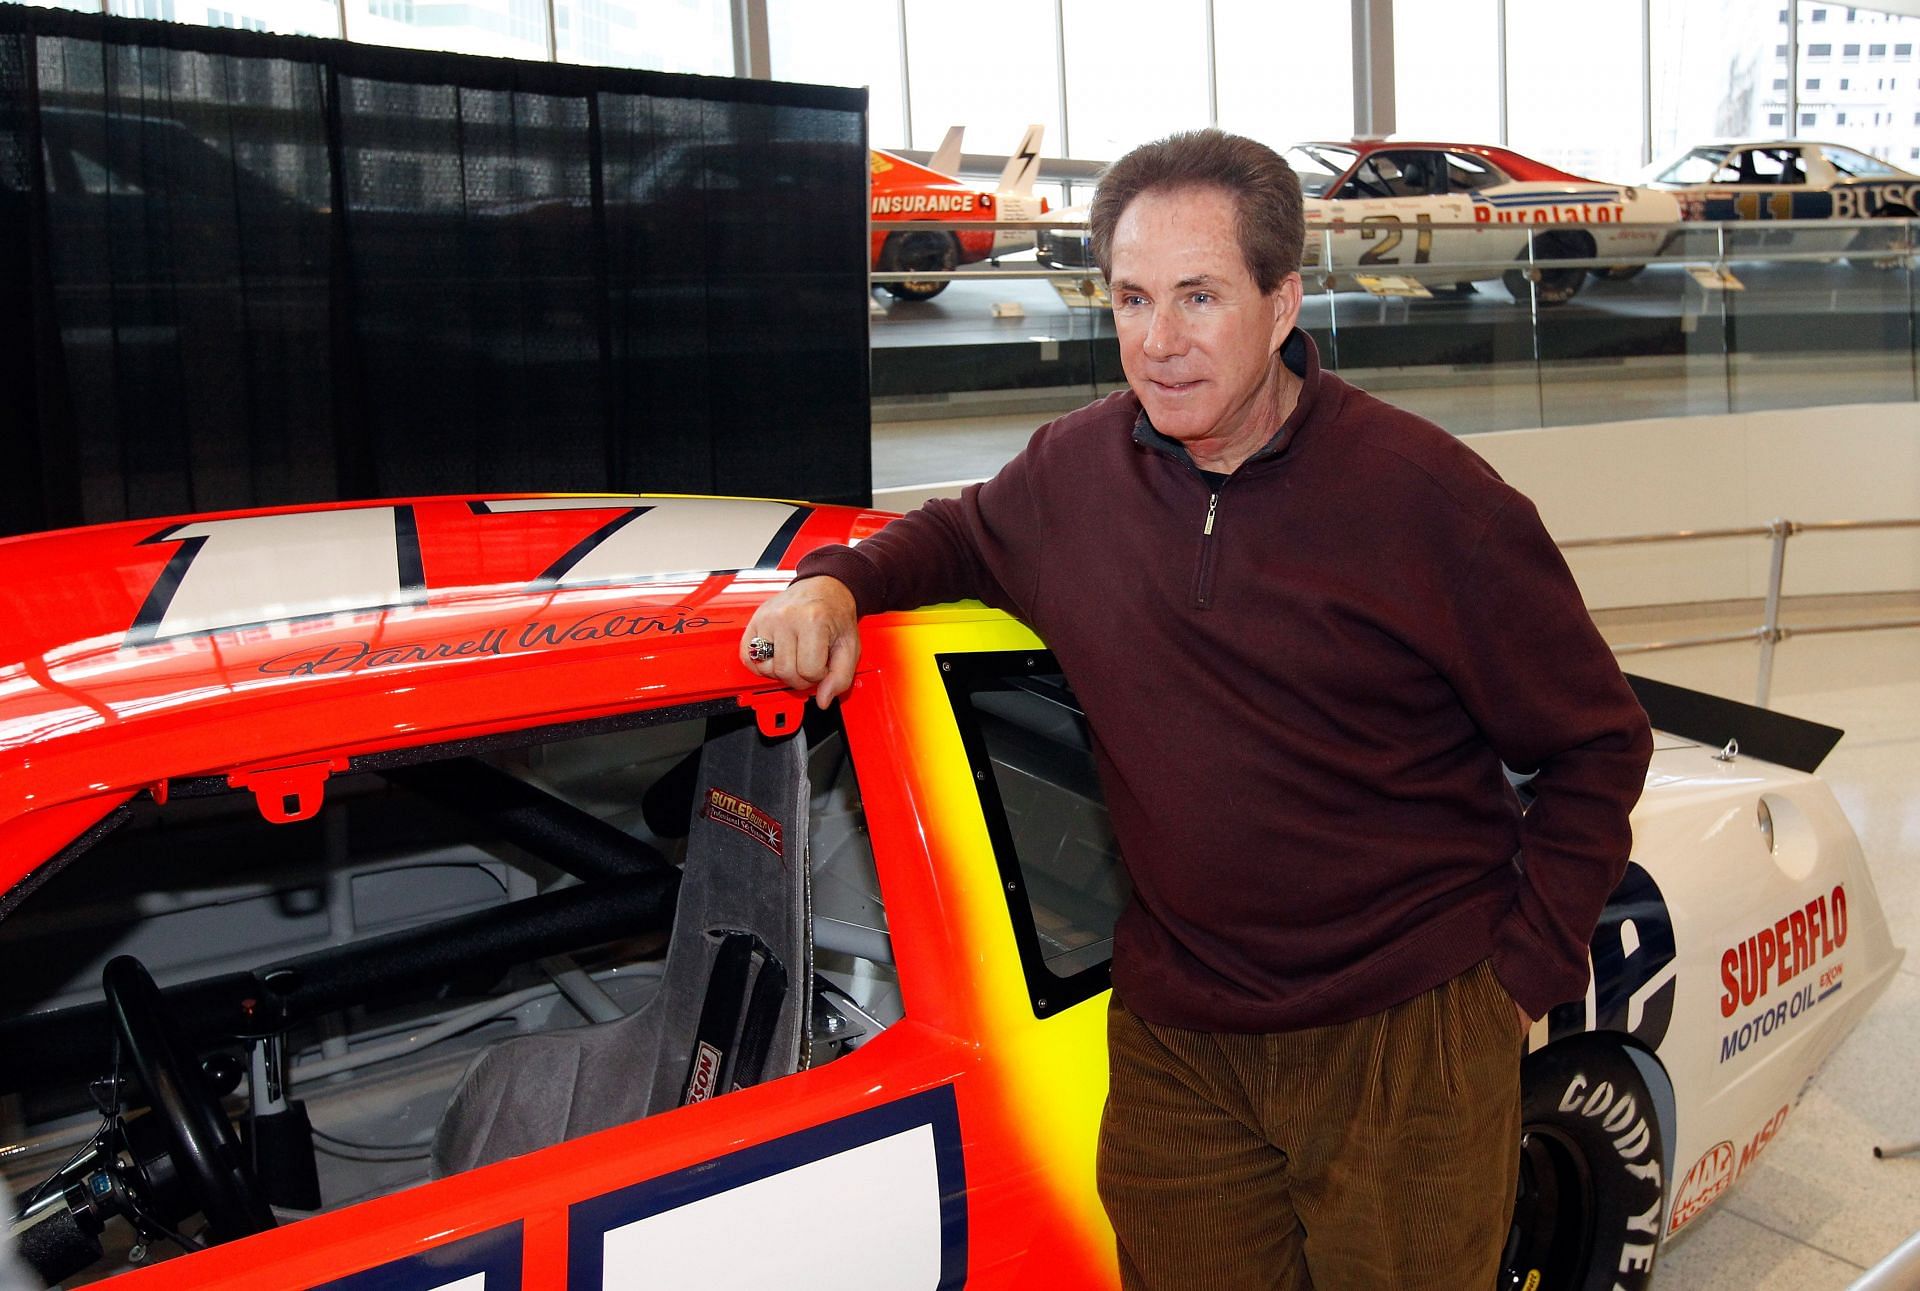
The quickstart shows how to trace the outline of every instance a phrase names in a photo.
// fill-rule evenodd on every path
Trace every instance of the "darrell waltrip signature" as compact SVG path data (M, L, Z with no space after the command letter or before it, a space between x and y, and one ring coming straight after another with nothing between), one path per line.
M488 629L479 635L381 645L362 640L338 641L284 653L257 665L261 674L295 677L341 674L393 666L466 658L509 655L535 650L629 638L679 635L725 622L675 609L660 611L603 610L569 621L534 621Z

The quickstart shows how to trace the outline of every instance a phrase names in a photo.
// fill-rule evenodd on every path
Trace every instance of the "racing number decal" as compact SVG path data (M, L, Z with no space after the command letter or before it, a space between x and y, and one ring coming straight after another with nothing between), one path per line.
M1609 898L1590 944L1592 977L1587 999L1556 1006L1549 1015L1549 1037L1554 1040L1590 1029L1610 1030L1630 1034L1652 1051L1661 1044L1671 1024L1676 988L1676 946L1673 927L1665 901L1650 873L1631 862L1624 877Z
M130 645L321 615L375 612L424 601L427 591L414 506L399 505L230 518L168 527L144 541L180 543L154 583L125 640ZM596 510L614 513L609 520L557 558L525 588L531 592L776 566L811 509L780 502L667 499L642 505L602 496L505 500L468 504L477 516L537 511Z
M1373 241L1378 230L1386 234L1380 245L1363 252L1358 261L1359 265L1400 264L1398 258L1388 258L1387 253L1397 248L1402 239L1402 219L1396 215L1369 215L1361 218L1359 233L1364 240ZM1432 216L1424 214L1416 216L1417 231L1414 264L1429 264L1432 245Z
M627 507L612 498L523 498L471 504L477 514L490 515L546 511L619 508L619 513L553 563L535 579L528 590L574 587L638 579L662 578L697 571L774 567L810 510L785 503L674 499Z
M364 611L418 602L424 595L417 530L412 506L386 506L235 518L172 526L146 539L144 543L180 542L137 614L127 639L129 644L242 627L307 615Z
M1765 217L1780 220L1789 220L1792 216L1792 195L1787 192L1775 192L1767 196ZM1749 220L1763 218L1761 211L1760 194L1747 192L1737 194L1734 201L1735 210L1739 218Z

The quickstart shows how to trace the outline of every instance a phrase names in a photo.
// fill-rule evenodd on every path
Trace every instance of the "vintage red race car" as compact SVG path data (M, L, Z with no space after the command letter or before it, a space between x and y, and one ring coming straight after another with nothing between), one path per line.
M1042 126L1029 126L1009 159L995 188L987 192L940 170L947 159L959 157L958 131L949 131L948 141L926 166L878 148L870 150L870 235L872 268L885 273L950 272L959 266L1015 252L1033 246L1033 230L972 227L984 221L1033 221L1048 211L1048 200L1033 193L1039 169ZM927 300L944 290L948 280L912 278L881 283L886 292L906 300ZM951 230L928 226L942 221L958 225ZM888 229L898 223L909 227Z
M50 1281L178 1288L943 1287L1113 1286L1112 1242L1093 1189L1111 927L1127 891L1073 692L1023 625L973 604L871 618L853 691L824 713L740 666L741 626L810 548L872 534L884 514L787 502L669 497L521 496L356 503L107 525L0 542L0 1159L20 1210L12 1237ZM1527 1135L1508 1264L1515 1286L1644 1286L1659 1242L1721 1197L1780 1130L1807 1079L1898 966L1856 842L1813 766L1837 733L1651 685L1641 692L1667 728L1636 818L1636 859L1595 936L1591 993L1539 1023L1526 1069Z

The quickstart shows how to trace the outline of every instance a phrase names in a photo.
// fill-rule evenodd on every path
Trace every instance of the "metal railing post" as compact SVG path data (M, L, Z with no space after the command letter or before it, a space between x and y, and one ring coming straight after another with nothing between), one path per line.
M1771 553L1769 577L1765 608L1760 635L1760 654L1755 703L1760 708L1768 708L1772 676L1775 644L1784 637L1779 622L1786 544L1797 526L1783 518L1774 518L1768 526L1771 537Z

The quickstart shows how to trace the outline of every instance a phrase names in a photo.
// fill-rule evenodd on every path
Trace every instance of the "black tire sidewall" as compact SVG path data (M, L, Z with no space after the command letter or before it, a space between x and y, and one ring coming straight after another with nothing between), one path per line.
M1591 1216L1556 1216L1557 1223L1591 1223L1591 1245L1584 1278L1573 1284L1582 1291L1644 1291L1651 1286L1653 1264L1665 1218L1664 1136L1650 1094L1633 1061L1616 1045L1596 1044L1557 1046L1528 1057L1522 1071L1522 1133L1541 1131L1577 1148L1585 1163L1591 1188ZM1538 1291L1565 1291L1542 1282Z
M925 230L890 234L883 245L880 266L886 272L911 272L916 270L947 272L958 266L958 247L951 235ZM948 284L944 281L931 282L909 281L882 284L891 295L904 300L924 300L940 294Z
M1516 303L1526 304L1531 293L1543 307L1567 303L1577 294L1588 276L1588 269L1574 267L1537 269L1538 280L1530 290L1527 267L1531 259L1562 259L1591 258L1592 251L1570 243L1567 235L1547 233L1533 237L1530 251L1522 251L1518 257L1522 267L1507 271L1503 276L1504 283Z

